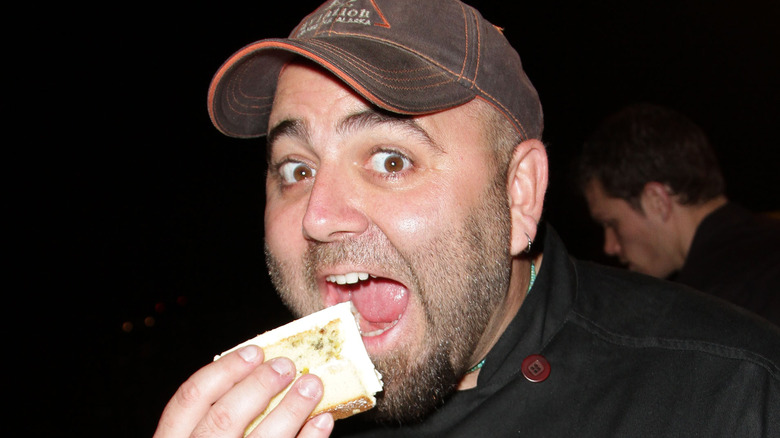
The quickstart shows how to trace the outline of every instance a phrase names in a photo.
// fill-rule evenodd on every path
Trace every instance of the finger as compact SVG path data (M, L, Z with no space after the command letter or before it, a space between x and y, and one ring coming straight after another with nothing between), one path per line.
M317 416L308 421L301 430L297 438L319 438L328 437L334 428L334 418L330 413L326 413Z
M305 374L296 381L281 401L254 430L250 437L293 437L298 433L322 397L323 393L323 388L321 380L313 374Z
M157 427L154 438L189 436L194 428L217 400L238 382L247 376L263 362L263 351L258 347L250 345L231 353L212 363L200 369L181 385L166 406Z
M271 399L287 387L292 381L295 375L295 367L292 361L286 358L281 357L270 360L262 365L233 387L208 410L202 420L194 430L194 435L199 437L216 436L242 436L248 425L260 414L265 410Z

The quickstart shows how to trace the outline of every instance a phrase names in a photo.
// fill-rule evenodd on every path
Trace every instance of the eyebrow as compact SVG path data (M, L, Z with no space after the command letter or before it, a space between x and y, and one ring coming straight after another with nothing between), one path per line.
M440 153L445 152L440 145L432 139L426 130L418 124L416 120L410 116L401 116L386 112L373 109L368 109L350 115L344 118L337 127L339 132L346 132L350 131L370 128L383 125L401 128L423 143L431 147Z
M425 129L419 125L413 117L401 116L373 109L368 109L345 116L337 125L337 132L342 133L352 132L379 126L388 126L401 128L419 141L440 153L444 152L443 148L435 141L431 137ZM310 143L311 136L309 126L302 119L287 119L282 121L269 130L267 138L267 155L269 159L275 142L281 137L290 137L299 139L306 143Z
M269 130L266 140L266 151L267 161L270 162L274 143L281 137L286 136L300 139L308 143L310 138L309 130L305 122L299 119L287 119L282 121Z

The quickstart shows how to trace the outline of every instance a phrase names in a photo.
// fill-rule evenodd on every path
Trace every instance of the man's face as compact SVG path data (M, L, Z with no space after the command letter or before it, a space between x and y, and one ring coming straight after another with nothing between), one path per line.
M627 265L628 269L660 278L664 278L671 274L674 269L664 251L663 239L667 237L653 218L634 208L625 200L607 195L600 181L594 179L586 185L584 191L591 217L604 228L604 252L609 255L618 257L621 263Z
M509 235L510 227L505 176L496 177L490 148L485 144L472 111L463 107L423 117L397 119L378 112L330 76L308 67L290 64L281 75L269 124L270 161L266 187L266 250L272 279L285 303L299 316L350 299L357 309L364 342L386 384L376 410L385 417L397 419L418 418L442 400L463 373L491 315L506 292L510 275Z

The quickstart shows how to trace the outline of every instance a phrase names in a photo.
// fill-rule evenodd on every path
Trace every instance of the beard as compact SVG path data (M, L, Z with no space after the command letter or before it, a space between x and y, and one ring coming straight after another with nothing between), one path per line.
M504 183L502 179L489 186L477 205L470 209L463 223L454 229L442 230L437 236L411 251L403 254L379 233L327 243L311 243L305 256L303 273L283 264L266 248L266 256L271 280L285 303L298 317L320 309L321 304L314 274L319 267L347 261L353 264L380 265L411 279L409 291L418 295L424 312L426 325L422 346L407 345L388 354L372 358L375 366L383 376L384 388L377 396L377 406L366 415L380 422L406 423L419 421L443 403L469 368L471 356L497 307L501 305L508 289L511 267L509 244L511 225ZM294 287L296 278L304 278L303 291Z

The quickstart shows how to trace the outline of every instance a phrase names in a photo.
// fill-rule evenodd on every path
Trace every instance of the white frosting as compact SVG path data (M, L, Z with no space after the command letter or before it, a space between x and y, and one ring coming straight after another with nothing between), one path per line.
M303 331L321 328L333 320L340 319L339 331L344 338L341 350L341 357L353 363L363 385L368 393L372 394L382 390L381 374L375 368L369 357L362 340L357 322L354 316L354 308L351 302L344 302L295 320L285 325L266 332L242 343L216 356L214 361L231 352L248 345L257 345L262 347L273 344ZM309 371L316 375L316 370Z

